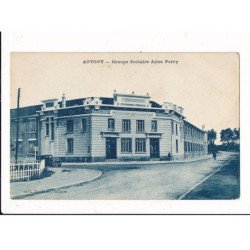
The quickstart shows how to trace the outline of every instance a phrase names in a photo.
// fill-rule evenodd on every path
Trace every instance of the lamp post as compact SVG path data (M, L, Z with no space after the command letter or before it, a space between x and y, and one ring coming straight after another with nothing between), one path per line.
M19 131L19 111L20 95L20 88L18 88L17 101L17 110L16 117L17 121L16 132L16 148L15 157L15 161L17 164L18 156L18 147Z

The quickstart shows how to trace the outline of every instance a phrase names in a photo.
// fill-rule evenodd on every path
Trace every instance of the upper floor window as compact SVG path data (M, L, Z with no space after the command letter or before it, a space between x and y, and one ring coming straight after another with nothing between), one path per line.
M87 132L87 120L88 119L84 118L82 120L82 132L85 133Z
M73 120L67 120L67 133L73 133Z
M125 132L131 132L131 121L126 119L124 120L122 120L122 131Z
M114 131L115 129L115 120L113 119L108 119L108 131Z
M155 120L151 121L151 130L152 132L156 132L157 130L157 122L158 121Z
M33 120L29 120L28 125L28 132L35 132L36 130L36 123L35 119L31 119Z
M49 117L46 117L46 121L45 126L46 126L45 131L45 135L48 136L49 136L49 130L50 132L49 125Z
M172 134L174 134L174 124L172 120L171 123Z
M54 122L55 121L51 122L51 140L54 140L55 138L54 126Z
M54 117L46 117L45 124L45 136L50 136L50 140L54 140L55 136L55 130Z
M144 124L144 120L137 120L136 123L136 131L139 132L144 132L144 126L145 128Z
M54 107L54 102L46 102L45 106L47 107L45 108L49 108Z
M176 124L176 135L178 135L178 124Z

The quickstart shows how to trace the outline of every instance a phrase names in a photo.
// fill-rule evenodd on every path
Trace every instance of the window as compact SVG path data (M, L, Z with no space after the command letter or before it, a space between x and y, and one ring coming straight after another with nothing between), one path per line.
M73 120L67 120L67 133L73 133Z
M28 132L35 132L36 128L36 124L35 120L29 120L28 125Z
M174 134L174 124L172 120L171 122L172 134Z
M46 104L46 108L49 108L54 107L54 102L47 102Z
M125 132L131 132L131 121L129 120L122 120L122 131Z
M178 124L176 124L176 135L178 135Z
M46 136L49 136L49 123L46 122Z
M19 153L23 153L23 142L22 141L18 141L18 151Z
M125 153L127 152L128 153L132 152L132 139L130 138L121 138L121 152L125 152Z
M25 133L26 131L26 124L24 122L20 122L22 123L19 123L19 133ZM29 132L31 132L30 130ZM34 131L35 133L35 130Z
M146 140L143 138L138 138L136 139L135 140L135 152L140 152L138 153L142 152L146 152Z
M51 122L51 140L54 140L54 122Z
M34 133L29 133L28 135L28 139L36 139L36 134Z
M50 136L50 140L54 140L55 135L54 137L54 135L55 131L54 133L55 129L54 122L54 117L46 117L45 124L45 136Z
M184 145L184 151L187 152L187 142L185 140Z
M28 150L29 154L34 154L35 152L35 142L33 141L29 141L28 144Z
M136 127L136 131L139 132L144 132L144 120L137 120L136 123L137 124Z
M187 151L190 151L190 142L188 142L187 145L188 146Z
M178 153L178 140L176 140L176 153Z
M108 119L108 131L114 131L115 129L115 120L113 119Z
M152 122L151 120L151 130L152 132L156 132L157 130L157 121L153 120Z
M87 120L88 119L84 118L82 120L82 132L85 133L87 132Z
M68 138L67 141L67 152L69 153L73 153L73 148L74 150L73 145L73 138Z

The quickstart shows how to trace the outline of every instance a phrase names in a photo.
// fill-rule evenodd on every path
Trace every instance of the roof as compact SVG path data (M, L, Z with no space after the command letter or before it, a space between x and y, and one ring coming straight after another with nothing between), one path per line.
M42 105L36 105L32 106L24 107L19 108L19 115L20 119L22 117L32 116L37 114L35 113L40 110L41 110ZM17 114L16 111L16 109L11 109L10 112L10 116L11 118L15 118Z
M113 105L114 105L114 98L102 97L99 98L102 100L102 104Z
M207 132L203 130L194 125L186 120L184 120L184 124L185 123L193 127L194 127L199 130L203 132Z
M19 110L19 114L20 118L23 117L32 116L36 114L36 112L41 110L42 106L42 103L41 105L37 105L25 107L21 107ZM83 105L83 103L86 98L77 98L79 99L66 100L66 106L67 108L72 107ZM100 97L100 101L101 100L103 105L114 105L114 98L108 97ZM162 106L156 102L154 101L150 101L151 107L154 108L162 108ZM15 118L16 116L16 109L11 109L10 112L11 118ZM83 111L84 110L80 109L73 111L73 109L69 109L72 114L75 113L79 114L79 113ZM64 115L69 114L69 111L65 111L59 110L60 115ZM131 110L137 108L135 107L129 107L125 108ZM59 102L58 102L60 109L62 106L62 101L61 101ZM113 107L116 109L122 109L122 107ZM93 98L95 97L91 97L89 98Z
M150 101L151 107L156 108L162 108L162 106L154 101Z

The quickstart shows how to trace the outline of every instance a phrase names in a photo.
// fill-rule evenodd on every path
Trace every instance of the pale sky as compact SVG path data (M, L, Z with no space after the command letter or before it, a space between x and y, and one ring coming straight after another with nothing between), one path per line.
M11 83L10 87L11 99L11 109L16 107L17 88L21 87L21 106L40 104L42 99L55 98L60 99L64 92L67 99L79 98L93 96L112 97L113 91L125 93L145 94L149 93L152 100L161 104L165 101L174 103L184 108L185 115L187 120L200 128L204 124L207 130L212 128L216 130L218 139L220 130L229 127L234 128L239 127L239 57L237 53L79 53L17 53L11 53ZM121 64L113 64L112 60L128 61L133 60L158 60L179 61L177 63ZM83 64L83 60L105 60L104 64Z

